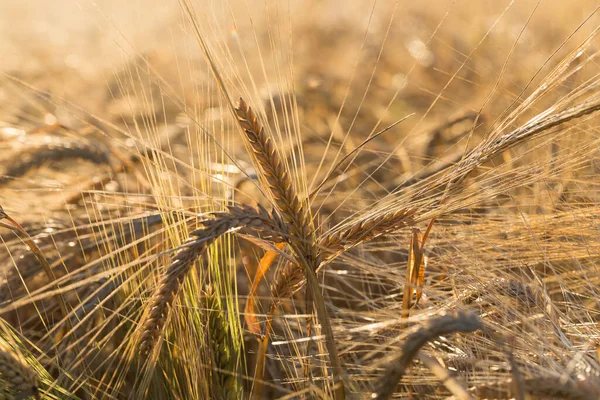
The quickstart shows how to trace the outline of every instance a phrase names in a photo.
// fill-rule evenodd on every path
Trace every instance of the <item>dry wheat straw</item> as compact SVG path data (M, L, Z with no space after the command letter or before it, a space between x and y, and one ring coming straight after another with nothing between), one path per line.
M585 400L596 399L600 398L600 383L597 377L588 377L584 379L576 379L571 377L557 376L538 376L522 380L522 390L532 398L539 399L554 399ZM510 387L514 385L513 378L502 385L497 383L485 385L478 385L468 390L480 398L507 398L516 397Z
M445 335L460 332L473 332L484 327L482 322L477 315L470 312L458 312L442 316L431 320L426 326L422 327L408 336L399 353L388 366L384 375L376 385L376 389L371 396L372 399L389 399L394 393L405 372L410 366L412 361L419 351L425 344L441 335Z
M19 357L11 350L5 346L0 346L0 377L10 385L9 390L14 391L19 393L28 392L36 394L38 385L37 380L37 376L33 370L28 365L21 361Z
M212 358L213 368L209 373L213 383L211 386L212 394L212 398L216 398L226 400L232 400L242 398L241 386L236 373L236 364L237 356L233 353L235 349L230 340L229 328L229 324L224 316L224 312L217 299L213 288L210 284L206 289L205 304L207 312L207 328L208 344Z
M282 220L275 214L268 213L262 206L257 210L249 206L230 206L227 212L219 212L210 214L215 218L201 221L203 227L190 233L191 236L176 254L158 286L149 306L149 313L144 322L140 342L140 350L144 353L150 352L161 333L168 316L169 309L180 286L195 262L213 241L222 235L233 229L246 228L263 232L271 237L276 237L277 241L282 241L286 227Z
M511 381L512 385L512 391L514 394L515 400L525 400L526 397L525 384L523 377L517 364L512 349L507 352L507 357L509 362L511 375L512 377Z
M345 391L341 378L343 373L328 313L316 274L321 262L321 256L317 245L314 227L309 211L308 205L301 201L293 187L290 177L270 139L252 109L240 98L235 111L239 123L245 134L251 148L263 180L267 185L277 208L286 222L292 235L291 245L298 260L308 284L324 333L326 345L333 371L333 380L336 387L334 397L341 399L345 398Z

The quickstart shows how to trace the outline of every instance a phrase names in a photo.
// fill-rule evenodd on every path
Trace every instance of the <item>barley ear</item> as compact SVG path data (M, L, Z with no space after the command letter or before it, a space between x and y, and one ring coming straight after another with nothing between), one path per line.
M191 236L177 252L162 278L151 300L147 313L143 321L139 348L144 355L152 351L161 335L169 316L169 312L181 285L198 259L204 252L217 238L231 230L242 228L246 228L252 231L259 231L276 240L284 240L281 236L288 236L285 225L277 215L268 213L264 208L255 209L249 206L230 206L228 211L212 213L212 219L200 221L202 227L191 232Z
M444 315L432 320L426 325L408 336L399 353L387 367L383 377L376 383L376 389L371 396L372 399L389 399L395 393L397 386L419 351L425 344L441 335L445 335L460 332L473 332L485 327L477 315L469 312L456 312L458 313Z
M38 387L38 382L36 373L12 350L6 346L0 345L0 375L1 381L4 381L7 385L6 389L10 392L19 394L30 393L37 397Z
M237 375L237 356L234 352L234 347L229 339L230 337L229 325L224 315L224 311L217 298L213 287L210 284L206 289L204 300L207 316L207 324L206 326L209 350L211 355L212 363L213 368L208 371L209 377L213 383L210 390L213 390L212 397L227 400L232 400L242 398L242 387Z
M275 205L287 224L293 236L290 244L297 258L310 289L319 320L322 324L326 345L333 371L334 391L336 399L345 399L345 390L342 380L343 372L329 317L316 273L321 263L321 255L317 246L315 229L306 202L300 200L291 182L290 176L271 141L252 110L241 97L235 111L239 123L251 148L258 168L262 175L262 179L267 185Z

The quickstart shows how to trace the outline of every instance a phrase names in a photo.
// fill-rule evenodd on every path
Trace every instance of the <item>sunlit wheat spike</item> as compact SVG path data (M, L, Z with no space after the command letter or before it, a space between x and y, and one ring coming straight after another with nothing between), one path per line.
M479 145L463 158L464 159L452 168L450 176L452 185L451 188L455 188L459 190L458 184L471 172L495 156L524 142L551 133L553 129L572 120L575 120L594 113L600 110L600 99L596 96L559 112L549 113L549 110L531 119L531 120L510 132L500 136L492 136Z
M145 353L150 352L160 335L168 318L168 312L183 281L196 261L208 247L213 242L220 236L233 229L244 228L251 230L264 232L268 235L274 236L279 240L283 240L282 236L287 236L284 232L285 226L279 217L270 214L262 208L256 210L249 206L230 206L227 212L220 212L212 213L213 218L200 221L203 227L191 232L191 236L174 256L172 261L162 278L153 296L148 309L148 314L144 321L140 341L140 350Z
M241 97L236 109L239 124L244 130L262 174L263 179L267 183L277 207L284 219L301 239L305 240L310 237L312 224L307 209L302 203L293 187L290 175L281 160L279 155L251 107L250 108Z
M323 236L319 241L319 245L324 251L331 252L347 249L353 247L382 235L393 232L400 229L414 224L414 217L416 210L412 209L402 209L400 210L373 216L366 219L360 220L352 225L340 231L333 234Z
M295 238L290 243L295 253L309 286L319 318L323 327L326 345L333 368L334 385L336 383L335 397L341 399L345 398L345 390L341 378L343 371L334 338L329 316L316 274L321 262L321 256L316 241L316 235L308 207L305 201L301 201L294 188L288 172L284 166L276 150L252 109L241 98L235 110L240 125L244 131L262 175L262 179L268 186L277 209L289 226L289 230Z

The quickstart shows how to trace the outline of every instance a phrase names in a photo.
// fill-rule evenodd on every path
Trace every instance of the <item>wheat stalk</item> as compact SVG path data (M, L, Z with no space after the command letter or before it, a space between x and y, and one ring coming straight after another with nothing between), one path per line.
M268 213L262 206L257 209L248 206L230 206L227 212L218 212L210 214L215 218L201 221L202 228L197 229L190 233L190 237L175 255L171 263L155 291L148 309L148 316L144 319L140 343L140 350L144 353L150 352L161 333L168 316L169 309L172 304L180 286L195 262L210 245L220 236L231 230L239 228L247 228L252 230L264 232L271 237L276 237L278 241L286 240L281 236L286 236L286 227L282 220L275 214Z
M376 385L376 389L371 396L372 399L389 399L394 393L405 372L410 366L412 361L419 351L425 344L441 335L445 335L458 332L472 332L483 328L484 326L478 316L470 312L459 312L442 316L431 320L426 326L422 327L408 336L399 353L388 366L385 374Z

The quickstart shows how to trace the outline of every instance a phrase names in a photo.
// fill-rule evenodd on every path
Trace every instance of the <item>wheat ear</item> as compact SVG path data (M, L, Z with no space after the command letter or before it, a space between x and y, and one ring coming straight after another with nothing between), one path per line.
M261 207L257 210L249 206L231 206L227 212L219 212L210 214L215 218L199 221L203 227L190 233L190 237L175 255L170 265L161 280L148 308L149 312L144 321L140 341L140 350L145 354L150 352L161 334L168 316L168 313L180 286L195 262L214 240L233 229L244 228L262 232L280 241L285 240L282 236L282 232L285 232L286 226L278 216L270 213Z
M452 314L448 314L431 320L426 326L422 327L408 336L399 353L388 366L385 374L376 385L376 390L371 396L372 399L389 399L394 393L405 372L410 366L412 361L419 351L425 344L441 335L445 335L460 332L472 332L484 328L484 325L477 315L470 312L457 312Z
M512 148L525 141L536 138L548 133L553 129L565 123L594 113L600 110L600 99L593 98L557 113L535 117L527 123L512 131L503 135L489 138L480 144L466 155L459 163L449 168L440 181L436 175L430 179L424 179L420 184L423 193L429 192L433 188L446 185L446 189L442 202L445 203L453 195L460 191L460 184L474 170L497 155ZM340 232L325 236L320 240L319 245L327 251L342 251L371 239L375 237L418 222L431 210L426 207L422 209L403 209L396 211L376 213L377 217L366 218Z
M297 236L302 244L305 256L309 253L316 259L318 250L312 245L314 241L313 236L312 221L309 215L307 206L300 201L292 185L292 181L269 137L259 122L253 110L240 98L236 111L239 124L243 128L265 182L267 183L275 203L284 220L288 223L293 234Z
M397 211L387 213L362 220L339 232L323 236L319 241L319 246L327 252L334 252L351 248L380 236L414 224L414 219L415 209L402 209Z
M236 356L233 352L234 348L229 340L230 336L229 325L224 315L224 311L218 301L213 286L207 286L204 301L207 314L207 334L210 351L214 368L209 371L209 376L215 384L211 385L212 397L227 400L234 400L242 397L241 386L238 378L236 374Z
M25 363L20 360L20 357L11 350L4 346L0 346L0 377L9 384L9 390L20 393L29 392L37 396L38 385L36 373Z
M0 178L0 186L4 185L15 179L27 174L31 170L40 166L49 161L71 159L82 159L97 164L105 164L110 165L112 160L109 150L104 147L101 143L78 139L75 140L71 139L59 138L37 147L35 151L22 154L18 154L4 163L6 168Z
M317 277L316 272L321 263L321 258L316 241L316 235L307 205L300 200L292 185L290 177L270 139L261 125L252 109L241 98L235 110L239 123L244 132L252 151L263 180L267 185L277 208L286 222L292 235L291 246L295 253L309 286L317 312L318 317L322 325L327 349L332 366L335 389L335 397L341 399L345 398L345 391L341 378L343 373L329 317Z

